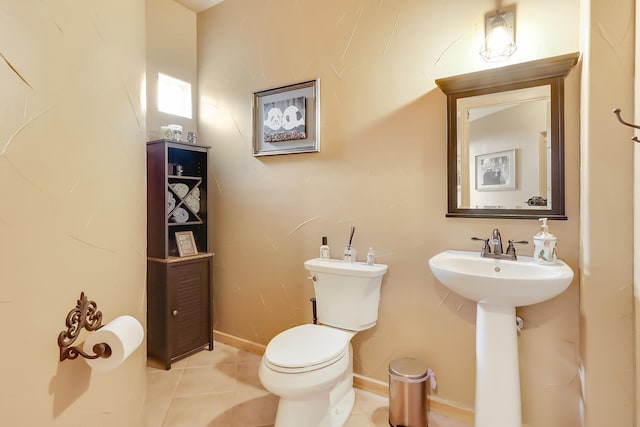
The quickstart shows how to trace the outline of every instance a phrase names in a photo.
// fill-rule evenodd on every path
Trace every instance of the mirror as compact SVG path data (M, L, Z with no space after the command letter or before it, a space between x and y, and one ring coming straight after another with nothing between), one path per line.
M436 80L437 84L447 96L448 182L448 217L481 217L566 219L564 201L564 77L577 62L578 53L551 58Z

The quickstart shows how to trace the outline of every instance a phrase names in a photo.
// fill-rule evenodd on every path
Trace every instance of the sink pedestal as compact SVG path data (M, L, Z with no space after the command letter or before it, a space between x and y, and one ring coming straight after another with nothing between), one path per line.
M429 259L429 267L440 282L456 293L477 302L476 347L476 366L475 427L522 427L517 336L515 307L536 304L550 299L565 291L573 279L573 270L560 260L551 265L540 264L530 257L519 256L517 261L483 257L477 253L465 251L444 251Z
M477 303L476 341L476 378L475 401L475 427L521 427L521 410L518 353L515 307L508 307L482 303Z

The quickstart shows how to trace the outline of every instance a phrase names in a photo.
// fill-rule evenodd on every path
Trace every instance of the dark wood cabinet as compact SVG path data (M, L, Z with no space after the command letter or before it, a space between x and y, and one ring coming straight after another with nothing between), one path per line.
M165 140L147 142L147 349L148 357L161 361L166 369L170 369L172 363L205 348L213 350L213 314L211 272L211 262L213 254L208 252L207 177L207 159L209 147ZM176 232L191 232L198 253L180 257L176 239Z
M149 259L147 263L147 293L147 321L148 325L147 348L148 356L162 362L166 369L170 369L172 362L179 360L205 348L213 349L210 273L211 269L211 256L204 256L201 258L191 257L187 260L165 260Z

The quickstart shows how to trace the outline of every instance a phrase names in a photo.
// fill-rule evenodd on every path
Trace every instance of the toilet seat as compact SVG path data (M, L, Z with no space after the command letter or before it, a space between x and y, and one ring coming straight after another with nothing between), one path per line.
M344 355L348 353L349 343L354 333L321 325L307 324L294 327L284 331L273 338L267 346L264 356L264 362L272 370L285 373L299 373L313 371L330 365L341 359Z

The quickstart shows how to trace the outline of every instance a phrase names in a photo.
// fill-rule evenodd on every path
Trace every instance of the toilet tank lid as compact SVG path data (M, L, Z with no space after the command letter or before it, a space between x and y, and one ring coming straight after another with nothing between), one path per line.
M304 262L306 270L311 271L363 277L376 277L384 275L388 271L388 266L383 264L376 264L370 265L360 262L346 262L342 260L332 259L327 259L316 258Z
M281 332L272 339L265 350L265 357L271 364L288 368L301 368L320 364L333 359L342 354L349 343L353 333L325 326L312 324L304 324Z

